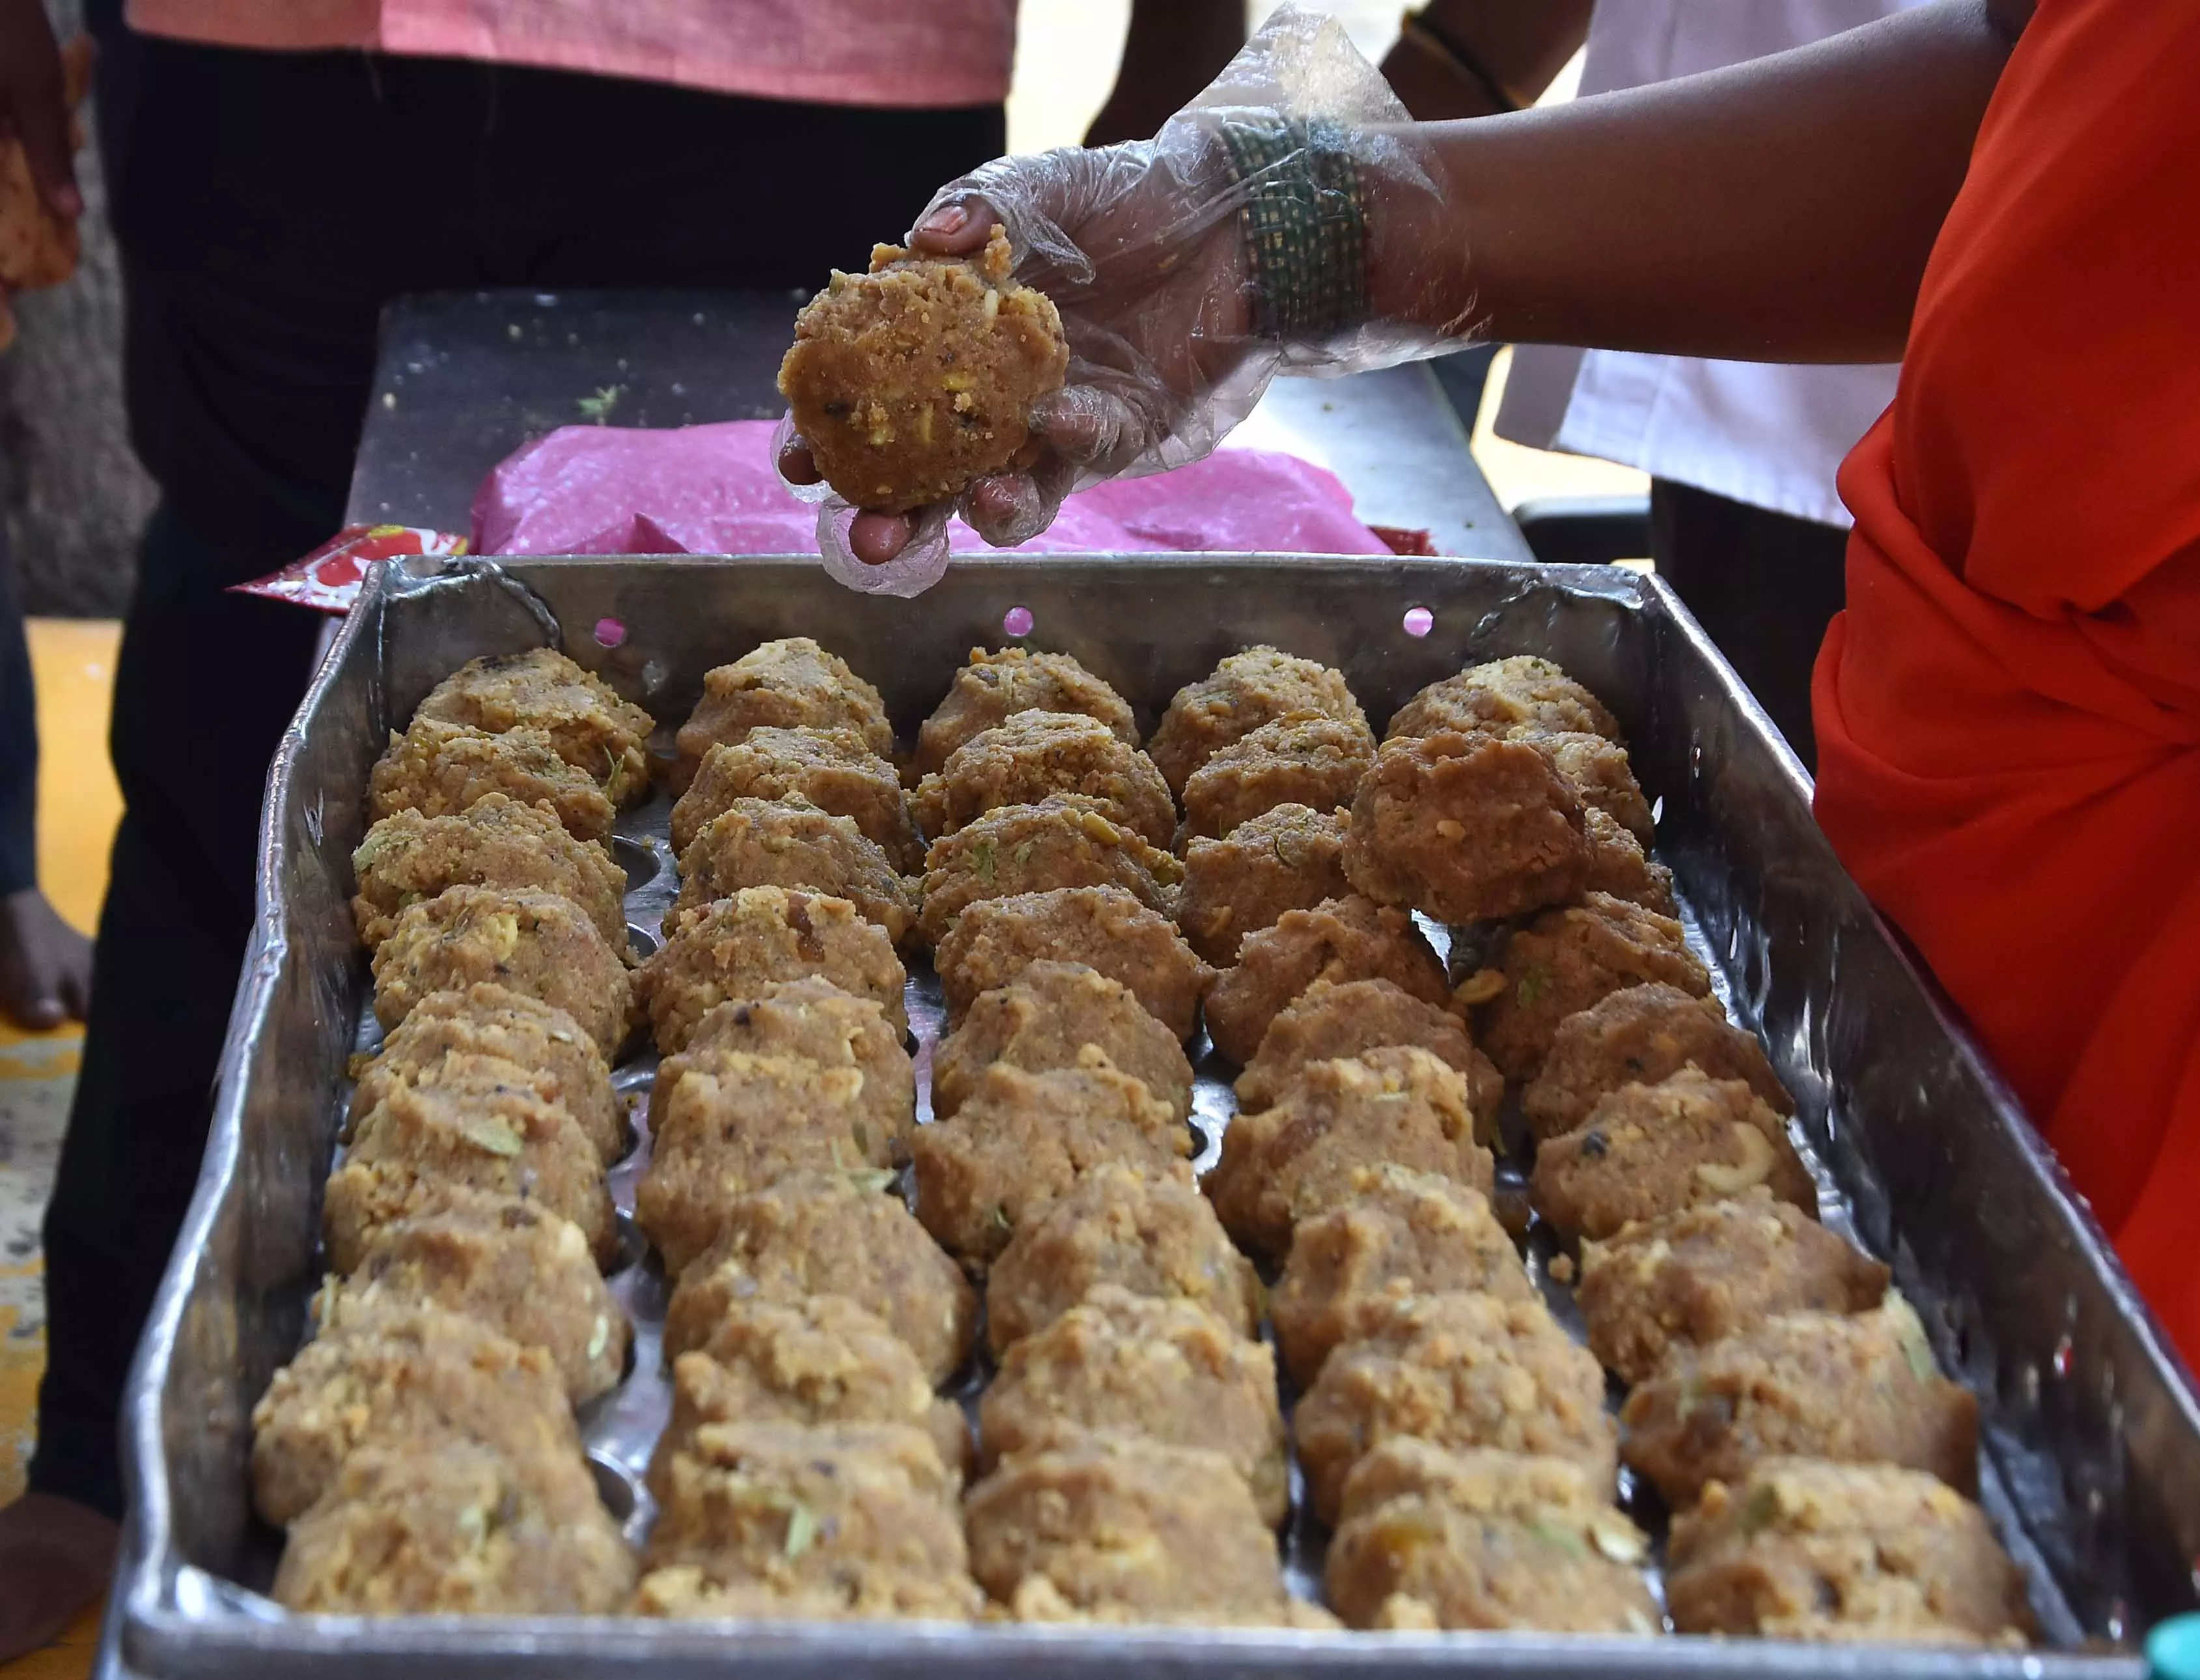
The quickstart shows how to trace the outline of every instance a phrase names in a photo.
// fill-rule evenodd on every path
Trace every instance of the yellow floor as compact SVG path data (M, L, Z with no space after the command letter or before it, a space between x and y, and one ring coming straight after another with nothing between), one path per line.
M44 1321L38 1222L50 1181L81 1048L80 1028L28 1035L0 1021L0 1505L16 1496L31 1441L35 1387L44 1362ZM30 626L41 742L38 840L41 883L64 917L87 934L94 928L120 802L108 762L106 734L120 626L109 621L33 620ZM0 1669L3 1680L78 1680L88 1671L97 1644L97 1607L79 1617L55 1644Z

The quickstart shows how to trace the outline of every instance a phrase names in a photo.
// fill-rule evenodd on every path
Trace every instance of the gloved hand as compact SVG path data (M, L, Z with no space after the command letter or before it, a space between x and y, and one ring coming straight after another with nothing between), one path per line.
M862 513L828 491L790 421L777 450L781 475L798 493L822 503L818 534L827 566L840 581L868 592L916 594L945 571L951 512L996 546L1014 546L1045 530L1069 491L1116 477L1163 471L1207 455L1250 410L1278 372L1338 375L1430 354L1458 342L1465 324L1376 319L1367 302L1378 276L1387 300L1435 291L1454 262L1414 231L1438 204L1434 168L1396 98L1333 20L1285 5L1205 92L1150 140L999 160L940 190L906 241L916 255L963 257L979 251L996 221L1008 229L1019 281L1044 291L1057 307L1072 353L1068 383L1029 416L1043 448L1033 467L977 480L956 500L907 515Z

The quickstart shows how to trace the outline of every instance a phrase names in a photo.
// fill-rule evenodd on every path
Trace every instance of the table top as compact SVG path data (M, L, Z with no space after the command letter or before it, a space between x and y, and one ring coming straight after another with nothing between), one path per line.
M515 290L402 298L385 311L377 377L354 470L347 524L398 523L464 532L475 490L491 467L524 442L557 428L599 417L612 425L667 427L740 419L776 419L784 407L773 383L802 294L668 290L551 294ZM1334 471L1353 493L1359 517L1371 523L1427 530L1442 553L1520 561L1532 557L1472 459L1466 430L1426 366L1414 365L1339 379L1280 378L1232 442L1291 451Z

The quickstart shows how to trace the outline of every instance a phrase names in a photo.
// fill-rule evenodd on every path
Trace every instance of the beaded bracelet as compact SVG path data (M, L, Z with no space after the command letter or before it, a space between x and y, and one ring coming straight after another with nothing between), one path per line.
M1238 182L1248 190L1239 216L1248 257L1255 337L1275 342L1319 342L1366 320L1366 222L1360 179L1343 126L1327 120L1295 120L1260 123L1226 121L1221 130Z

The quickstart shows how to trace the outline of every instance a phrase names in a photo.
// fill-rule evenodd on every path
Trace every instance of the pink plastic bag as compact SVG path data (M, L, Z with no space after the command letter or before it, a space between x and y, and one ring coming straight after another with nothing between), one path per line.
M484 554L801 553L816 551L816 510L789 495L769 460L771 422L740 421L664 430L573 426L553 432L506 460L486 480L473 506L473 550ZM1350 495L1331 473L1292 456L1267 451L1226 449L1166 475L1113 482L1071 496L1052 527L1017 552L1263 552L1377 554L1392 552L1382 538L1352 515ZM959 522L951 537L956 552L991 551Z
M771 422L742 421L664 430L582 426L559 430L512 454L486 477L473 503L471 539L399 527L350 528L290 568L237 588L341 614L349 609L368 562L396 554L812 554L818 543L815 509L791 495L770 465ZM1247 552L1366 554L1430 553L1426 532L1372 529L1354 517L1349 494L1331 472L1284 453L1228 448L1162 476L1113 481L1070 496L1052 526L1016 552ZM857 576L840 580L867 591L915 594L933 581ZM953 551L995 552L958 521L950 528Z

